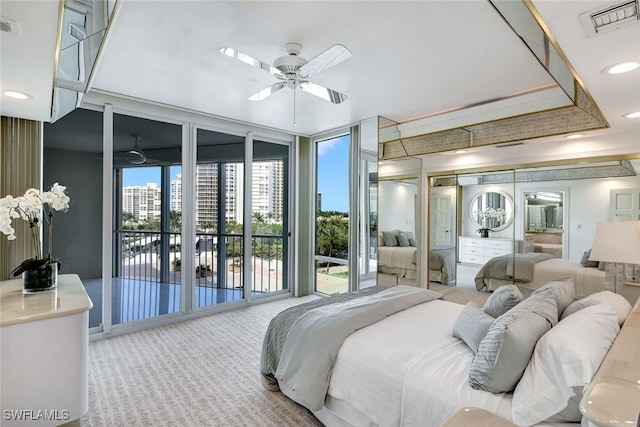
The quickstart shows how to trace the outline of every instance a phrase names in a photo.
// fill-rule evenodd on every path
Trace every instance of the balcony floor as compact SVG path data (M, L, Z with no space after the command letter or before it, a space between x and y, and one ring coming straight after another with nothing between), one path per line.
M158 316L165 314L180 312L180 285L173 283L162 283L132 279L112 278L112 325ZM238 300L243 298L243 290L239 288L219 288L202 285L195 285L196 308ZM102 279L84 279L83 283L89 296L94 304L89 313L89 328L98 327L102 322ZM253 291L254 296L262 293Z

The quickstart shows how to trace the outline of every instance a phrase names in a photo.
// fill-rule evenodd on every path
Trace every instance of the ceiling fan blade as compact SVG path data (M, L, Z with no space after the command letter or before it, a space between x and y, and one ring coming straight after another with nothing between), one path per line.
M298 75L303 78L306 79L310 78L322 72L327 69L340 63L352 57L351 51L341 44L337 44L332 46L307 62L306 64L302 65L298 71Z
M248 98L249 100L256 101L262 100L268 97L274 93L286 87L286 82L280 82L272 85L262 90Z
M281 71L275 68L271 65L263 62L248 55L244 53L229 47L222 47L219 51L223 54L227 56L238 60L242 62L255 67L260 68L274 75L284 78L284 76Z
M302 82L299 86L302 90L332 103L335 104L339 104L343 102L347 99L347 95L343 94L339 92L311 82Z

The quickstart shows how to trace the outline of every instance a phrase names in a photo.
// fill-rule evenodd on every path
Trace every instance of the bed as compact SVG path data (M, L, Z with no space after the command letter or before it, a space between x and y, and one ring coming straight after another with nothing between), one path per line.
M519 397L518 385L515 392L494 393L472 388L469 380L475 354L465 342L452 336L452 330L467 306L440 299L441 295L425 289L400 286L389 288L381 287L367 288L364 295L343 294L340 300L331 301L332 297L295 307L277 315L270 324L263 347L261 365L263 385L273 391L280 390L288 397L311 410L318 419L328 426L438 426L462 408L471 407L481 408L510 421L514 418L514 409L529 405L531 391L525 387ZM601 358L588 374L589 382L619 331L618 315L604 304L587 305L583 310L601 311L607 320L607 337L600 338L597 328L586 324L584 320L594 318L592 312L575 319L569 329L555 328L564 332L572 330L570 341L576 337L575 326L583 328L589 335L583 341L589 345L602 342L598 351L579 347L579 353ZM340 335L338 344L326 343L325 337ZM545 421L534 425L580 425ZM334 331L321 319L336 319ZM520 381L524 382L530 368L529 363ZM396 300L388 299L391 291L395 291ZM527 420L526 412L516 416ZM287 356L274 356L279 350ZM379 303L382 312L374 310ZM294 317L287 317L292 309ZM575 347L575 341L566 344Z
M604 289L605 272L597 267L585 267L579 262L554 257L550 254L540 253L528 253L524 254L505 255L493 258L480 268L475 278L476 289L481 290L486 287L487 291L494 291L497 287L507 284L516 284L521 287L534 291L550 281L571 277L575 280L576 288L576 297L580 298ZM514 268L514 263L518 263L522 268Z
M387 238L383 237L383 232L379 232L378 261L378 272L389 275L395 276L400 279L404 279L404 282L417 280L417 248L412 237L407 239L408 246L400 246L397 236L400 234L414 235L396 230L388 233ZM429 281L434 282L438 282L447 285L451 285L455 284L455 255L456 251L455 247L439 247L431 250L429 254Z

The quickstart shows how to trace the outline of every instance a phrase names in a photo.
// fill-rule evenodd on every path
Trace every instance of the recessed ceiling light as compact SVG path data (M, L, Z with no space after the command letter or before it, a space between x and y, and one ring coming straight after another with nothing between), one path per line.
M578 139L584 137L584 135L582 134L571 134L564 137L567 139Z
M635 111L637 112L632 112L624 115L621 117L625 118L629 118L632 119L636 118L640 118L640 111Z
M455 152L456 154L460 154L467 153L467 150L456 150Z
M31 98L28 94L21 92L13 90L3 90L2 93L6 96L17 99L19 99L23 100Z
M636 69L640 67L640 63L633 61L621 63L619 64L613 65L602 70L602 73L609 74L619 74L631 71Z

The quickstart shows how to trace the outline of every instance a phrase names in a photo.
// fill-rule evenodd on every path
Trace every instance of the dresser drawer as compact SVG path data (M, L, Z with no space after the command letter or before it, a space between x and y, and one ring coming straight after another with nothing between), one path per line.
M485 239L475 238L460 238L460 243L461 247L473 247L484 248L485 246Z
M493 249L485 248L484 251L484 256L490 258L496 257L499 256L511 254L511 250L509 249Z
M506 250L508 254L509 253L511 252L513 245L512 241L502 240L497 240L487 239L485 242L485 248L490 249L495 249Z
M460 257L460 262L463 263L479 264L481 265L485 263L485 257L484 257L480 255L468 254L461 254Z
M460 251L461 254L476 255L483 255L485 250L485 249L480 247L466 246L461 246Z

